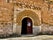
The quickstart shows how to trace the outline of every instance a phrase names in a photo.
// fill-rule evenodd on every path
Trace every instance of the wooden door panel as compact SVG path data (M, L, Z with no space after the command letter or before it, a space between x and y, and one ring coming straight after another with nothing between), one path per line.
M32 34L32 22L30 18L24 18L22 21L22 32L20 33L25 34Z
M32 23L30 19L27 19L27 34L32 34Z

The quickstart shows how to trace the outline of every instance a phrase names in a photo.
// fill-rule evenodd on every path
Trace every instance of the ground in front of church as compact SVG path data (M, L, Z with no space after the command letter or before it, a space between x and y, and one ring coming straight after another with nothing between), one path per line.
M37 35L39 36L27 37L28 36L16 37L6 38L0 39L1 40L53 40L53 35Z

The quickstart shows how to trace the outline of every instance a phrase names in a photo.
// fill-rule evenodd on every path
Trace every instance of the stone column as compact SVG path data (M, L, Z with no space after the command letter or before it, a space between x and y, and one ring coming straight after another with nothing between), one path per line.
M13 29L13 33L16 33L16 9L14 7L14 18Z
M17 14L21 11L17 9L20 9L15 6L14 7L14 18L13 29L13 33L16 33L17 24L16 20L17 18Z

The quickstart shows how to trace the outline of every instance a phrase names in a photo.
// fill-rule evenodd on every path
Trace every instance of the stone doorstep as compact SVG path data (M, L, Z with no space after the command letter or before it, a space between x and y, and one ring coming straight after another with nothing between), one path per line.
M35 35L31 34L27 34L25 35L21 35L21 37L33 37Z

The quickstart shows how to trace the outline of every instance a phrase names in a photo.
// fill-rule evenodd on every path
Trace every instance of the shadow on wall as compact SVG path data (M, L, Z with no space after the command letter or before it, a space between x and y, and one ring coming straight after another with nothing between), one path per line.
M47 24L43 24L41 25L42 28L41 28L41 32L38 33L36 36L39 36L39 35L53 35L53 26L47 25ZM21 35L18 35L19 34L14 33L10 35L10 34L8 35L7 33L6 35L0 35L0 37L1 39L4 39L4 38L21 37ZM36 30L36 31L38 31ZM36 28L37 29L37 28ZM34 36L35 36L35 35Z
M8 35L0 35L1 40L2 39L7 38L17 37L19 37L21 36L15 33L14 34Z
M18 37L22 37L20 35L16 34L11 34L13 35L3 36L5 35L1 36L0 35L0 39L11 38ZM47 34L49 33L44 34L40 32L40 33L35 36L46 35L53 35L53 34ZM32 37L32 36L31 35L31 37ZM33 35L33 37L34 37L34 36Z

